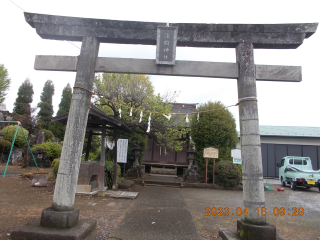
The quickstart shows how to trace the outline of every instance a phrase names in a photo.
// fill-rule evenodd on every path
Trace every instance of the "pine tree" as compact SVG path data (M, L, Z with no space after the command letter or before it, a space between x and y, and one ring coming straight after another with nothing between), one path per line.
M68 83L66 87L63 90L61 98L61 101L59 105L59 109L56 115L64 114L65 113L69 112L70 107L71 103L72 95L72 90L70 84ZM61 140L64 138L65 129L65 125L59 122L57 122L50 124L49 129L51 131L52 131L55 136Z
M69 112L70 107L71 103L72 95L72 90L70 84L68 83L66 87L63 90L61 98L61 101L59 105L59 111L58 109L57 115L58 115Z
M11 83L11 79L9 78L7 69L5 68L3 64L0 64L0 103L1 103L5 100L5 96L8 94L6 92L9 88Z
M42 128L47 129L48 129L51 122L52 114L53 116L53 111L52 98L54 94L54 86L52 81L51 80L47 80L43 88L43 90L40 98L41 102L37 105L40 109L38 113L39 121L39 122L42 126Z
M27 78L21 85L19 88L18 93L18 95L14 104L13 113L15 113L21 115L25 115L29 116L31 115L30 108L30 104L31 104L33 100L33 96L34 92L33 90L33 86L29 79Z

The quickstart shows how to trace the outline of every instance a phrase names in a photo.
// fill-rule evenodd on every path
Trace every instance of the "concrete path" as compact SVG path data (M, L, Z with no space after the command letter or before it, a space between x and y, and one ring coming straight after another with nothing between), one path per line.
M138 240L167 239L165 240L174 239L201 239L200 235L192 217L187 208L180 191L176 188L160 187L153 187L145 186L146 189L140 193L134 203L127 212L123 219L119 224L117 228L108 238L113 239L113 238L130 240L131 239Z

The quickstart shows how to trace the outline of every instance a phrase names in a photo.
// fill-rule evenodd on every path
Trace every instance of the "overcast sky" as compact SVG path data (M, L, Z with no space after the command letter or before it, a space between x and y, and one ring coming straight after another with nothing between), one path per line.
M212 0L182 1L164 0L160 1L120 0L114 1L104 0L78 1L68 0L12 0L27 12L66 16L107 19L173 23L305 23L320 22L319 0L300 1L291 0L245 1L216 1ZM296 83L268 82L257 81L257 88L260 125L293 126L315 126L320 127L319 95L320 87L319 75L320 61L320 30L304 42L298 49L290 50L254 50L255 64L302 66L302 82ZM80 53L79 49L66 41L45 40L40 38L24 19L23 11L9 0L1 0L0 29L0 63L5 65L8 70L12 82L10 90L5 102L7 109L12 111L19 87L26 78L30 78L35 92L32 105L35 106L40 100L40 96L45 81L49 79L53 81L55 88L55 94L53 98L54 111L57 112L63 88L69 83L73 86L75 79L75 73L44 71L37 71L33 69L35 55L61 55L76 56ZM201 103L218 100L227 105L237 104L237 84L235 79L224 79L158 76L150 76L157 93L164 93L167 89L180 92L177 102L190 103ZM182 48L178 46L176 60L212 61L217 62L236 62L235 49ZM156 51L155 46L100 44L99 57L114 57L155 59ZM238 107L229 108L237 122L237 127L239 130L238 113ZM81 42L72 42L80 48Z

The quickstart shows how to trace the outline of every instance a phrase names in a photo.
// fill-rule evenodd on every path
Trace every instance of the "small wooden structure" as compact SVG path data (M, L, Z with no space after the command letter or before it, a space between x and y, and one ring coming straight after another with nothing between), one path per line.
M143 157L143 164L146 165L146 168L151 171L151 167L164 167L176 169L182 173L183 168L187 168L189 164L187 157L187 151L189 148L189 135L187 134L183 136L181 140L187 141L182 147L183 147L182 151L178 152L170 149L161 148L156 142L153 138L148 137L147 149ZM193 117L191 113L195 111L197 103L173 103L172 113L179 113L177 112L189 114L189 118ZM177 124L180 119L179 117L175 121Z
M117 130L120 130L128 132L133 132L127 126L120 121L112 117L107 115L92 104L90 108L88 118L86 130L89 134L88 137L88 141L86 149L85 161L88 161L89 153L91 145L92 137L94 135L101 135L101 144L100 167L100 173L98 177L99 181L98 182L99 190L103 195L104 189L104 179L105 157L105 143L106 131L113 131L112 135L113 135L116 143L117 137ZM66 125L68 118L68 113L65 113L52 118L51 121L54 122L60 122ZM78 178L78 183L81 182L80 185L84 181L83 177L85 177L85 183L89 179L94 179L94 176L86 176L88 175L81 176L82 171L80 165L80 170ZM114 164L114 168L117 169L117 164L116 153L115 155ZM92 132L94 131L100 131L100 133ZM117 145L115 145L115 152L117 148ZM97 175L96 171L92 174ZM114 172L117 173L117 171Z

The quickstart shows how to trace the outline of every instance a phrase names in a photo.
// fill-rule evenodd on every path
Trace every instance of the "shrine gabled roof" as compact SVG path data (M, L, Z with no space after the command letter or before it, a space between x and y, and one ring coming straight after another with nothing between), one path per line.
M103 124L110 125L114 128L126 131L131 133L133 131L125 125L125 124L111 116L107 115L95 106L96 105L91 104L91 107L89 111L87 126L88 127L92 126L93 127L97 127L103 123ZM68 114L70 113L65 113L60 115L59 115L51 119L51 122L60 122L66 124L68 119Z

